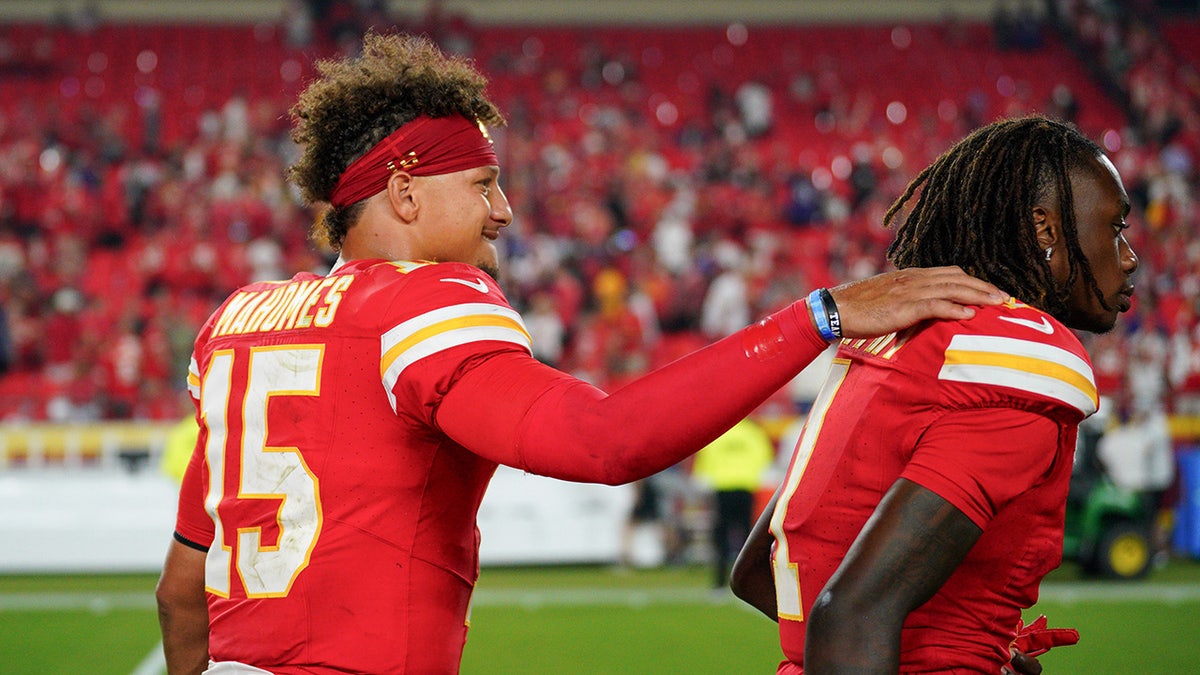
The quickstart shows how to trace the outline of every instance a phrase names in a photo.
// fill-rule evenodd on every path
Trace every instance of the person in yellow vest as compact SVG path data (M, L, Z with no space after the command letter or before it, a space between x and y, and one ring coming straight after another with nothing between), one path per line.
M714 588L724 588L728 582L729 565L747 538L754 517L753 506L754 494L759 487L764 473L774 460L774 447L763 427L747 417L698 452L694 460L693 473L696 479L714 491L715 502L712 535L714 551Z
M186 468L196 444L199 433L199 428L194 414L189 414L179 421L168 433L165 443L160 467L163 472L177 482L181 482Z

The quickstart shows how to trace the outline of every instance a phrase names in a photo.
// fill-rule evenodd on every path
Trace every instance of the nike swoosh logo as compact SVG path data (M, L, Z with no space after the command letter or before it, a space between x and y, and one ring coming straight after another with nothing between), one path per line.
M1024 319L1002 316L996 317L1005 321L1030 328L1046 334L1053 334L1054 328L1045 317L1041 317L1040 322Z
M485 294L489 293L489 290L487 286L482 280L477 278L473 281L456 278L442 278L441 281L461 284Z

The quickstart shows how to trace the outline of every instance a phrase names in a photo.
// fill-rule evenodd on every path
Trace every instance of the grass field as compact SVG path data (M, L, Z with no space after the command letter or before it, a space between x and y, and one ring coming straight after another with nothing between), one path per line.
M688 568L627 572L606 568L484 569L476 595L471 632L461 669L464 675L565 673L710 674L773 673L780 656L773 624L726 594L714 595L707 586L708 569ZM161 672L151 575L110 575L106 576L0 576L0 675L155 675ZM1053 624L1080 628L1081 644L1042 656L1046 674L1200 674L1200 562L1175 560L1143 582L1117 583L1081 580L1075 567L1064 567L1046 581L1042 602L1029 614L1046 613Z

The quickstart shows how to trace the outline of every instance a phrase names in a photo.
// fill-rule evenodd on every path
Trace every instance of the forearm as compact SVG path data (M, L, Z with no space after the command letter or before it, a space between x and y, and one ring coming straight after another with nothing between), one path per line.
M771 552L773 537L770 531L770 525L779 495L777 490L752 529L731 570L730 587L736 596L757 609L774 621L778 621L777 601L772 569Z
M898 672L901 629L907 613L896 608L886 609L879 607L853 609L853 603L840 603L823 592L812 607L806 620L804 671L807 675L892 675Z
M160 627L163 639L163 648L169 675L198 675L208 667L208 615L206 595L204 589L204 552L184 545L176 540L171 542L156 592Z
M159 619L163 640L163 648L169 675L199 675L208 667L208 619L206 609L198 611L194 608L170 608L159 605Z
M932 598L958 566L982 533L968 517L938 495L908 480L899 479L889 490L844 557L841 564L814 601L806 618L805 673L811 675L830 673L896 673L898 668L902 627L910 611Z
M704 446L745 416L789 381L828 346L813 330L806 306L798 302L763 321L655 371L610 394L561 373L550 374L512 360L480 365L465 376L444 399L438 414L439 426L463 445L484 456L537 473L566 480L620 484L643 478L669 467Z

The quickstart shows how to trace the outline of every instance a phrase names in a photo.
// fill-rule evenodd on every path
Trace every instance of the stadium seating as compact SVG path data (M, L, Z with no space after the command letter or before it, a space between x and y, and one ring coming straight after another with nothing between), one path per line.
M986 24L949 21L925 24L670 27L491 26L465 29L471 55L491 80L491 91L513 124L497 138L518 220L505 236L509 299L521 310L564 268L583 291L581 316L560 303L569 338L561 365L608 386L708 339L698 331L702 294L722 269L719 252L724 241L751 257L752 314L768 312L808 287L832 284L881 269L889 233L878 226L882 211L915 172L975 125L1005 115L1057 110L1054 96L1070 91L1078 124L1093 137L1108 139L1130 186L1141 185L1151 151L1126 138L1126 116L1064 42L1048 31L1038 50L999 50ZM323 267L330 257L304 240L312 216L280 181L294 150L286 138L288 105L313 73L312 59L337 53L333 38L295 48L276 24L101 25L87 30L45 25L6 25L0 32L0 157L0 217L0 286L12 354L0 384L0 420L174 419L190 346L185 338L232 288L263 275ZM617 371L610 362L588 363L585 345L610 338L598 317L595 280L611 269L651 302L664 329L643 325ZM696 206L684 213L694 244L683 270L668 268L653 243L668 207L691 192ZM736 91L750 80L766 85L774 101L770 130L750 134L740 120ZM68 362L54 361L39 336L64 314L75 329ZM1155 270L1196 265L1140 234L1139 251ZM1186 58L1200 27L1180 23L1166 33ZM876 180L864 194L851 183L851 169L860 154ZM799 219L793 192L807 183L815 192L815 212ZM80 292L82 306L57 305L64 289ZM1122 330L1159 318L1148 307ZM90 408L77 399L90 392L102 405Z

